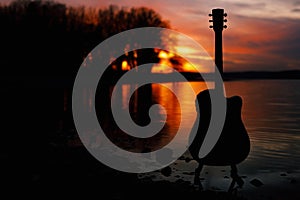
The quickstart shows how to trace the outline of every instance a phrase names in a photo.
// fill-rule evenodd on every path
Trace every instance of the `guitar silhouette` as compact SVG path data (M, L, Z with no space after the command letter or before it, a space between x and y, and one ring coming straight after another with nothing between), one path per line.
M196 135L189 148L189 150L192 156L199 164L195 171L194 183L202 190L202 186L199 178L203 165L218 166L231 166L231 172L232 182L229 188L229 192L232 192L236 183L238 184L238 187L242 187L244 183L240 176L238 176L236 165L245 160L249 153L250 149L250 142L248 134L241 118L242 98L238 96L235 96L227 98L221 95L221 98L226 98L227 107L226 110L226 116L223 128L219 139L211 151L204 158L199 158L199 151L207 132L210 123L211 115L211 105L210 93L223 91L223 85L215 85L215 89L205 90L201 92L197 95L197 99L199 107L198 114L199 119L198 127ZM228 27L223 23L228 21L223 18L228 15L224 13L224 9L213 9L211 14L208 15L213 17L213 20L208 20L214 24L209 28L213 28L215 33L215 64L223 77L222 34L223 29Z

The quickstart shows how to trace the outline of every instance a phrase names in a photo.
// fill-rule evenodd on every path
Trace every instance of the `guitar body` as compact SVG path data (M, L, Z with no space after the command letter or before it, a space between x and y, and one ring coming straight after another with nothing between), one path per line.
M222 166L231 165L235 165L245 160L249 153L250 149L250 142L248 134L241 118L242 98L238 96L234 96L226 99L227 103L227 109L225 121L224 126L219 139L214 147L210 153L201 159L198 157L199 151L207 132L210 123L211 115L211 102L209 92L209 90L205 90L197 95L197 99L199 107L198 113L199 121L198 129L195 137L192 143L189 148L189 150L192 156L196 161L200 162L204 165ZM196 127L196 124L193 126Z

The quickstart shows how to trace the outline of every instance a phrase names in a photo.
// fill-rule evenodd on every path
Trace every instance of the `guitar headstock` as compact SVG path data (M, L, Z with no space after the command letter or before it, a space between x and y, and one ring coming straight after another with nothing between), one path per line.
M227 19L224 18L227 17L227 13L224 13L224 9L221 9L217 8L219 9L214 9L212 10L212 14L209 14L210 17L212 17L212 19L208 21L213 23L213 25L209 25L211 26L209 27L214 29L214 31L222 31L227 28L227 25L224 24L227 22Z

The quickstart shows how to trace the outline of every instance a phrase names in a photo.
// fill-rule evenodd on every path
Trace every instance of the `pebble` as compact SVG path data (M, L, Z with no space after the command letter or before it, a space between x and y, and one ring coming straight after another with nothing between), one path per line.
M263 185L263 184L260 180L256 179L254 179L250 181L251 184L257 187L259 187Z
M166 167L161 170L161 174L167 177L171 175L172 174L172 170L171 167L168 166Z
M280 176L287 176L287 174L285 173L281 173Z

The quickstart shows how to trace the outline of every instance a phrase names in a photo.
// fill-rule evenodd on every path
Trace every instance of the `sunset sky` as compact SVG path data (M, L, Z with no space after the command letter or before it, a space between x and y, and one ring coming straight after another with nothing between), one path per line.
M119 0L58 0L69 5L82 5L96 7L100 7L107 6L111 4L123 7L135 7L144 6L152 8L160 14L165 19L170 21L172 28L186 34L194 39L198 42L213 56L214 34L212 30L208 28L209 24L209 19L208 15L212 8L224 8L228 15L228 28L223 32L224 40L224 71L231 71L267 70L270 71L300 69L300 0L264 0L239 1L237 0L170 0L129 0L125 1ZM0 2L10 2L6 0L0 0Z

